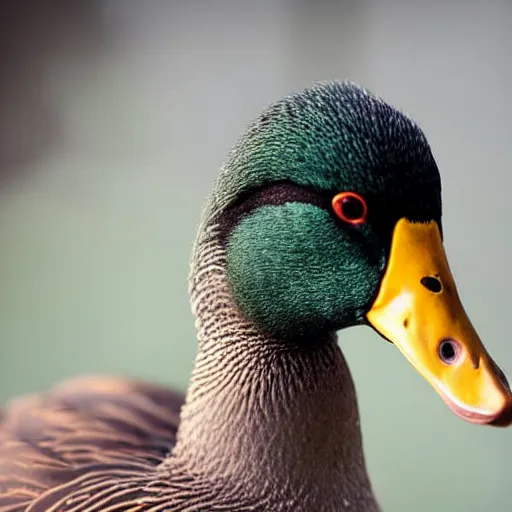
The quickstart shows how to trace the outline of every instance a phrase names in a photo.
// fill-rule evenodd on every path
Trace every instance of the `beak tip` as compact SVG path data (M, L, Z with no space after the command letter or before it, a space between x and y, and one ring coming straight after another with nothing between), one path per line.
M450 398L442 393L441 394L442 398L452 411L453 412L462 419L470 423L478 425L485 425L499 427L507 427L512 426L512 394L508 394L503 405L495 412L487 412L483 413L461 406Z
M505 406L498 416L489 423L489 425L499 427L508 427L512 425L512 394L508 399L508 400Z

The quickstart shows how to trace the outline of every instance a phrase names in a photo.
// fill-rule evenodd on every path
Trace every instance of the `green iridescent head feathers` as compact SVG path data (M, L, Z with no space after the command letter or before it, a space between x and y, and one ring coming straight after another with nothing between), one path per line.
M311 331L333 330L363 322L366 310L375 297L386 263L393 226L401 216L417 221L435 220L441 224L441 189L439 173L425 136L415 122L380 99L352 83L330 82L316 84L301 92L286 97L270 106L253 122L233 149L222 169L203 220L203 231L198 240L199 247L206 227L218 224L223 235L228 277L234 296L243 312L260 327L281 336L306 334ZM329 198L342 191L354 191L363 196L368 204L369 217L367 223L356 228L342 225L332 214Z
M414 121L379 98L353 83L335 81L316 84L298 93L290 95L271 105L251 124L231 152L218 178L208 212L214 213L224 208L245 192L277 181L288 180L297 184L322 190L339 190L355 188L362 192L393 194L388 198L416 192L425 185L432 191L434 198L419 194L424 200L418 209L410 205L412 216L415 211L436 217L440 215L440 176L425 135ZM430 205L429 212L422 210Z

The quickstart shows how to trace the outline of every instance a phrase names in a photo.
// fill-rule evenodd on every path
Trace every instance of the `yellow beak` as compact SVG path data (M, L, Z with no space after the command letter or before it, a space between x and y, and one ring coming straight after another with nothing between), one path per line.
M506 425L512 423L512 395L504 375L488 354L471 323L461 303L446 257L437 222L414 223L402 218L397 223L394 230L388 266L377 297L366 317L373 327L396 345L409 361L430 383L455 413L472 423Z

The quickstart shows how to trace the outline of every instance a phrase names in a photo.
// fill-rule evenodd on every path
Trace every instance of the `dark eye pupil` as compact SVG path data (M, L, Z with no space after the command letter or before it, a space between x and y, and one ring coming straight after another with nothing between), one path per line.
M364 205L361 200L355 197L351 196L347 196L342 199L342 205L341 203L342 212L346 219L350 220L354 220L361 219L364 215Z

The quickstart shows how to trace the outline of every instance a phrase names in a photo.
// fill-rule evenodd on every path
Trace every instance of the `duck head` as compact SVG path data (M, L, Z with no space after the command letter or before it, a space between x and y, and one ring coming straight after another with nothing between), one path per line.
M218 223L224 243L229 286L242 314L259 328L286 343L318 343L323 334L366 323L394 344L428 381L456 414L473 423L507 425L511 420L512 397L506 379L481 342L462 305L443 249L441 187L439 172L425 136L415 122L380 99L352 83L329 82L317 84L270 106L251 126L233 150L220 175L210 206L210 215Z

